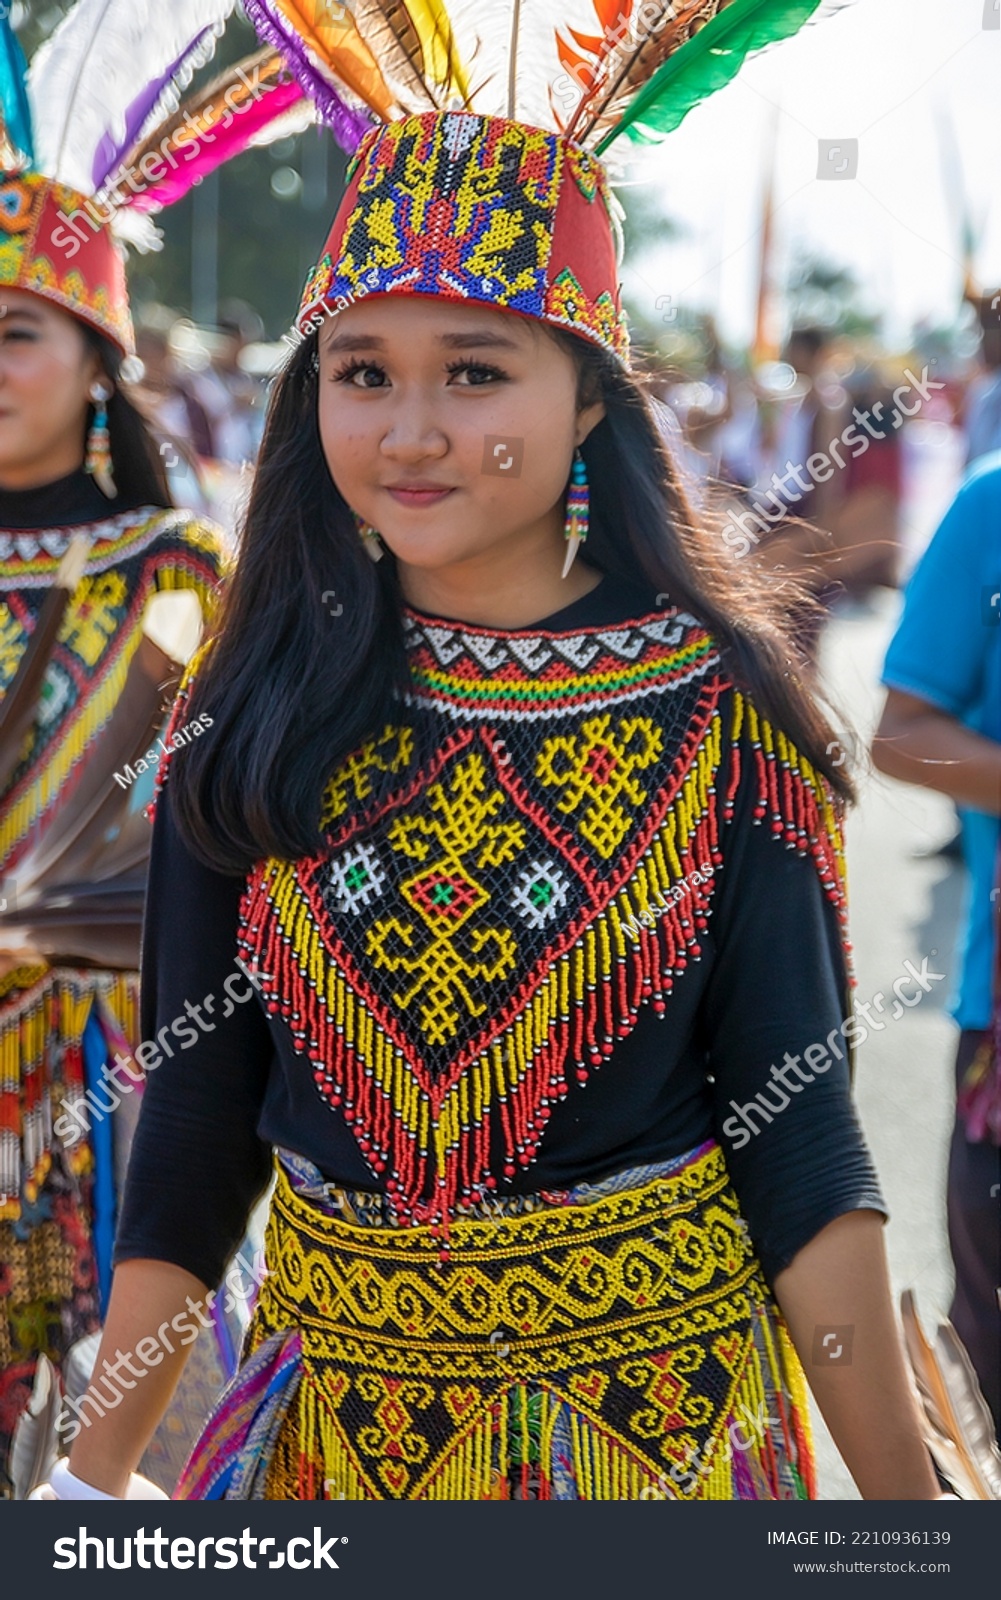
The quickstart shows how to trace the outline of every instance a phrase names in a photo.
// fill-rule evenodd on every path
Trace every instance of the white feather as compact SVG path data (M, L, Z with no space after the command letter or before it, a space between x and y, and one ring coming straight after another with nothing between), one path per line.
M313 102L304 98L251 137L249 144L251 148L262 148L283 138L298 135L316 124L318 120L316 108Z
M209 28L217 36L235 5L235 0L80 0L36 54L28 74L28 89L34 122L37 165L41 171L90 195L95 191L94 163L99 147L108 139L118 150L128 141L127 116L143 89L164 79L154 116L161 116L173 97L168 72L175 60L188 55L180 86L214 49L215 38L192 59L190 52L194 41ZM144 127L153 119L147 114Z
M568 26L593 37L599 30L592 0L561 0L558 9L528 0L450 0L444 8L455 39L459 61L471 90L469 108L483 114L514 118L528 125L553 130L557 128L550 87L565 74L557 49L556 26L565 35ZM431 9L418 3L409 7L415 21Z
M164 234L148 213L139 213L131 207L125 206L114 210L110 224L112 236L123 245L128 246L142 254L154 253L162 250L164 245Z
M59 1381L52 1363L44 1353L38 1355L31 1397L16 1426L12 1442L10 1471L14 1499L25 1500L33 1489L47 1478L57 1455L57 1419L61 1405Z

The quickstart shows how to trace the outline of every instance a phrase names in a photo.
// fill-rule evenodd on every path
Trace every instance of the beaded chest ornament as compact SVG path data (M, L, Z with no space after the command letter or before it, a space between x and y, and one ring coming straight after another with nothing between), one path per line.
M398 1218L448 1228L448 1219L533 1161L554 1106L607 1060L646 1002L661 1014L689 962L699 959L738 785L754 785L754 819L789 847L812 858L844 925L846 904L838 807L825 780L725 677L713 638L695 618L666 607L629 622L565 633L526 629L497 632L403 610L412 685L396 718L343 762L326 789L322 822L327 846L310 859L262 861L248 877L238 939L242 959L258 973L267 1010L286 1023L322 1100L344 1118ZM183 722L190 674L173 714Z

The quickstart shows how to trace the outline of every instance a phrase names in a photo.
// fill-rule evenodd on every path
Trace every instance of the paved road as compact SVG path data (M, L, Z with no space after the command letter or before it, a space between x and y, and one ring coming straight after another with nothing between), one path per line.
M850 816L847 833L851 931L856 953L857 1000L865 1003L881 992L890 998L894 979L905 974L904 960L945 975L915 1007L871 1034L858 1050L857 1101L891 1213L886 1239L895 1294L912 1287L926 1328L946 1314L951 1296L951 1270L945 1228L944 1191L952 1108L951 1072L957 1029L946 1011L963 890L962 868L933 852L954 832L954 811L945 797L899 784L871 769L861 775L859 806ZM837 616L824 638L824 679L867 744L881 711L883 694L878 684L883 655L899 614L901 596L881 589L870 610ZM955 440L932 432L918 439L919 453L912 463L908 523L911 561L925 545L955 482ZM815 1411L821 1498L858 1499L858 1493Z

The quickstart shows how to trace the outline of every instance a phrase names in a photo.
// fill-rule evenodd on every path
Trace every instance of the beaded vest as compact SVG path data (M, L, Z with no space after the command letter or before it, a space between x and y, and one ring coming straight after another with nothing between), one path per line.
M240 954L257 979L268 1012L285 1023L312 1073L318 1097L345 1119L399 1221L443 1223L534 1160L553 1105L609 1058L646 1003L663 1012L686 965L699 959L742 769L756 788L753 818L788 847L810 855L845 928L846 901L839 807L825 779L729 680L707 627L681 610L663 607L624 622L559 631L535 628L500 630L440 619L403 607L411 684L396 716L341 763L325 791L322 823L327 847L307 859L261 861L249 875L241 906ZM173 715L183 719L190 672Z
M83 535L89 542L86 565L64 615L46 667L36 713L17 762L0 789L0 876L3 880L2 910L16 923L25 871L45 865L54 825L64 819L69 805L81 803L80 817L89 817L105 793L79 799L89 760L125 692L131 662L142 640L145 608L152 595L163 590L192 590L211 616L224 555L214 528L186 512L142 507L89 523L40 529L0 530L0 699L11 687L43 610L61 560L74 536ZM0 977L0 1220L20 1221L22 1191L31 1204L49 1170L57 1108L85 1105L84 1030L96 1000L105 1026L118 1032L123 1049L138 1038L138 973L101 973L85 957L71 968L33 961ZM91 1170L91 1141L79 1138L65 1149L66 1164L75 1175ZM78 858L81 877L94 870L92 858Z
M193 590L207 615L211 611L223 561L217 533L188 512L144 507L92 523L46 529L0 531L0 695L11 684L71 539L80 533L90 541L86 567L65 616L47 668L39 710L19 762L0 792L0 869L10 873L81 777L88 751L108 721L126 682L130 660L141 640L145 608L152 594L164 590Z

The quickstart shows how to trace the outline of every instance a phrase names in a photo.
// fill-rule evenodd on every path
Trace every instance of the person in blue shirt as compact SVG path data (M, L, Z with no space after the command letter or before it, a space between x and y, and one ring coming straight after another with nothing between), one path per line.
M902 617L886 656L881 679L889 694L873 747L874 765L890 776L947 793L958 805L967 875L960 978L949 1009L960 1030L955 1064L957 1092L991 1025L1001 800L1001 451L995 451L971 468L906 588ZM969 1353L1001 1433L1001 1181L1001 1150L989 1140L972 1140L962 1116L957 1113L950 1152L948 1183L948 1223L956 1282L950 1317Z

